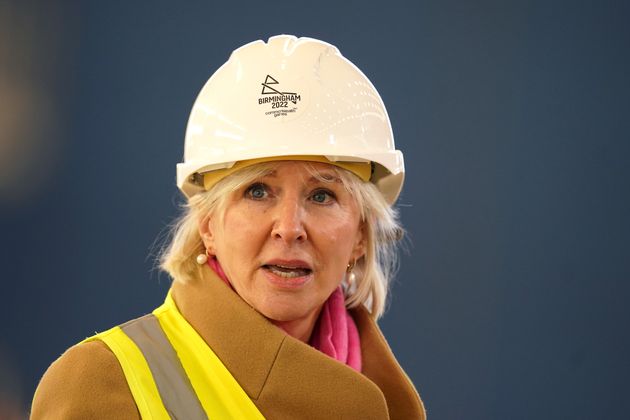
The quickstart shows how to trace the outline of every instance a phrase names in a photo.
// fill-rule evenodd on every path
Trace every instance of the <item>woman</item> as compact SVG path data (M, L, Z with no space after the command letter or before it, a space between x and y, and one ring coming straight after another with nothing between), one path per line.
M402 187L404 169L401 152L395 150L389 120L380 97L367 78L334 47L321 41L282 35L244 45L207 82L196 101L187 127L184 162L178 165L178 185L189 201L161 258L161 266L175 279L164 304L150 314L87 339L70 349L47 370L34 397L32 418L268 418L272 419L387 418L425 418L424 407L414 387L396 361L374 321L382 314L394 256L393 247L401 232L392 206Z

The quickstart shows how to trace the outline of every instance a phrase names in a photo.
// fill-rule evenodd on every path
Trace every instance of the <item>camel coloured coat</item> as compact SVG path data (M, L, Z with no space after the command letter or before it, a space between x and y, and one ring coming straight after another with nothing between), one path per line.
M363 372L359 373L304 343L286 334L253 309L219 279L210 268L204 268L203 278L185 284L174 281L171 292L180 312L212 349L265 417L273 419L425 419L424 407L412 383L397 362L378 327L364 307L350 310L360 333L363 364ZM31 419L132 419L141 418L117 358L103 342L94 341L76 345L65 352L45 373L36 391L32 407Z

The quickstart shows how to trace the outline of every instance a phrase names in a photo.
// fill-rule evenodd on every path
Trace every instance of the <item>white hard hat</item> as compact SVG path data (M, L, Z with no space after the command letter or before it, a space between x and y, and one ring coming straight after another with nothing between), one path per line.
M371 165L365 179L376 184L389 204L393 204L400 193L404 177L403 154L395 148L389 117L380 96L367 77L332 45L312 38L298 38L287 35L270 37L267 43L260 40L245 45L233 52L228 61L213 74L202 89L193 106L186 131L184 162L177 165L177 185L188 198L204 190L204 175L232 168L237 163L282 159L322 160L344 167L355 167L361 162Z

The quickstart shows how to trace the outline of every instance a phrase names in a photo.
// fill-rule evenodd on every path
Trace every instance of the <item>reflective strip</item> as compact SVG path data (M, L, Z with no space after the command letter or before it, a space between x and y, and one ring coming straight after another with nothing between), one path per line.
M265 419L246 393L212 350L179 312L169 292L164 304L155 310L152 315L147 315L89 338L82 342L101 340L110 348L119 361L140 414L143 419L226 419Z
M222 419L265 419L258 409L218 357L179 312L169 292L166 299L165 303L153 312L158 320L169 341L175 350L190 382L205 411L211 418Z
M187 377L175 351L168 340L154 315L150 314L124 324L119 328L136 344L142 353L149 367L165 408L171 418L176 419L206 420L208 418L203 409Z
M122 368L126 379L141 416L143 419L171 419L165 409L156 385L152 378L151 371L146 361L141 352L131 339L119 327L116 327L82 341L87 342L97 340L101 340L110 348L117 358Z

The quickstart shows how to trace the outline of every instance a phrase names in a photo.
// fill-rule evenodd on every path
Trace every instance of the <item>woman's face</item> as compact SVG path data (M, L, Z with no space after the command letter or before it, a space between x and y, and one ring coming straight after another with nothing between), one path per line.
M277 321L296 321L314 317L331 293L338 287L346 272L347 265L364 254L364 240L359 210L354 199L344 186L331 165L320 163L282 161L267 175L233 192L227 204L222 223L218 217L207 216L200 224L200 233L209 252L217 258L235 290L250 305L269 319ZM333 179L333 182L324 182L313 176L309 166L326 179Z

